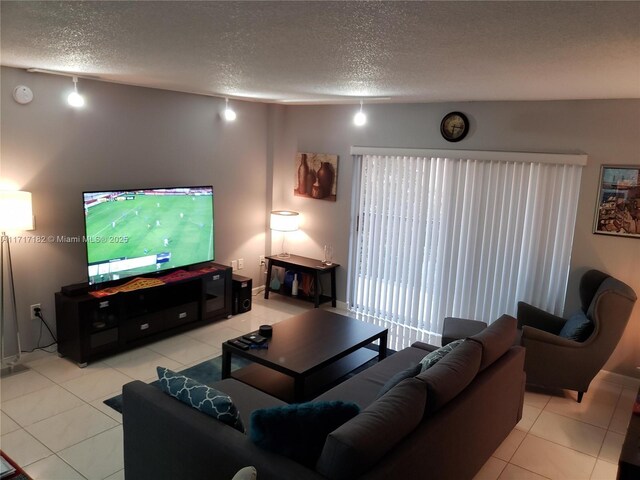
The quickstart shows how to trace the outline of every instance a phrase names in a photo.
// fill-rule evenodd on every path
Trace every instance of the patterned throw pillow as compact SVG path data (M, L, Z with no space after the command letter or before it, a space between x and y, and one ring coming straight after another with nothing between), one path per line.
M420 361L421 367L420 374L430 368L443 358L450 352L455 348L464 342L465 339L460 339L452 342L436 350L431 352L427 355Z
M213 417L243 433L245 429L238 411L230 397L224 393L206 385L201 384L192 379L163 367L157 367L160 386L163 391L184 403L204 413Z

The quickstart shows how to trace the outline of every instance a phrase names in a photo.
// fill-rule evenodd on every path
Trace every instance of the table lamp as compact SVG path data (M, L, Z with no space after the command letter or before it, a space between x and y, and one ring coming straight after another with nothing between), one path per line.
M282 252L278 254L278 257L283 258L289 258L290 254L285 252L285 240L286 232L291 232L299 230L299 213L297 212L285 210L277 210L271 212L270 219L270 229L276 231L282 232Z
M11 254L10 250L11 238L7 235L7 231L33 230L32 198L30 192L0 190L0 282L4 287L5 277L5 269L9 287L0 289L0 366L5 367L5 358L4 345L5 336L4 327L7 320L5 300L5 293L10 295L12 306L11 311L15 327L17 350L15 357L6 364L8 368L2 368L1 373L13 372L13 368L21 358L21 349L20 336L12 268Z

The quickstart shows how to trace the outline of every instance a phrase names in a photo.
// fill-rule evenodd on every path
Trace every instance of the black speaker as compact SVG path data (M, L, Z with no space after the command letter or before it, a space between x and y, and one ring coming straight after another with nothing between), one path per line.
M252 294L252 279L234 274L232 277L232 314L234 315L251 310Z
M89 284L86 282L81 283L64 286L61 289L62 293L69 296L75 296L84 295L88 293L89 289Z

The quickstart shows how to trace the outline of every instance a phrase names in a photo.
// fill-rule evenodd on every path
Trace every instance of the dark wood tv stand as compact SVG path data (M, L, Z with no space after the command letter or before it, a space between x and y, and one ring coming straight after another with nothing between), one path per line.
M76 362L83 368L90 361L136 347L231 316L232 298L232 268L216 264L206 264L217 269L198 276L162 285L101 297L86 294L71 296L59 292L55 293L58 354Z

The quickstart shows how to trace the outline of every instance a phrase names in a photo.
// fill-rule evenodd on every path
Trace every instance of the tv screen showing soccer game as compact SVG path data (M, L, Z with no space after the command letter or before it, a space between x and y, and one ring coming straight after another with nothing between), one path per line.
M84 192L85 239L87 250L89 284L94 284L117 280L128 277L163 271L194 264L214 260L214 225L213 188L209 186L201 186L90 192Z

